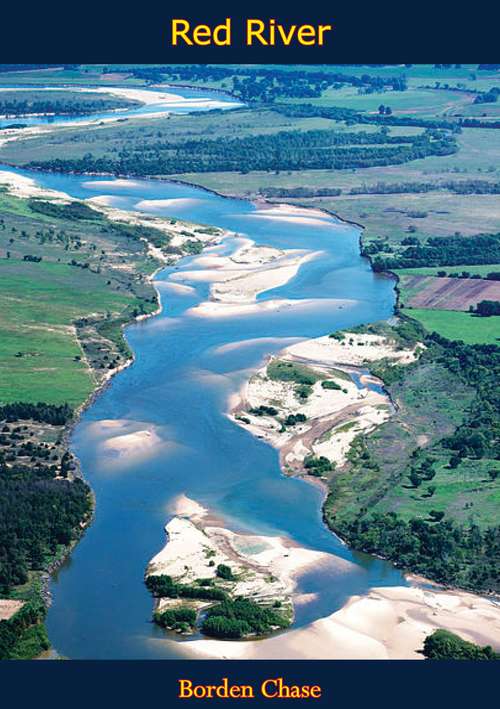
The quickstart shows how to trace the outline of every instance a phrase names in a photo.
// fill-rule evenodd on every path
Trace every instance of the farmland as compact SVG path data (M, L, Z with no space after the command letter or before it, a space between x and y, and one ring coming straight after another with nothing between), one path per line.
M403 272L399 280L400 296L400 304L412 308L426 308L463 311L475 306L482 300L500 300L500 282L481 279L463 278L448 278L420 275L407 275Z

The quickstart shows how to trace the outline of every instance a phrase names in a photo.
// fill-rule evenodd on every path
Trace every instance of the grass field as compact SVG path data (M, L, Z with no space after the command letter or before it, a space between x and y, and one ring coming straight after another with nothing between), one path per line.
M334 106L355 109L377 114L379 105L390 106L394 115L438 116L447 114L449 112L462 112L463 108L473 103L474 95L460 92L417 88L405 91L385 91L370 93L360 93L356 87L349 86L341 89L328 89L318 98L310 98L307 102L319 106ZM294 103L303 103L304 99L289 99Z
M469 313L445 310L413 309L402 311L418 321L430 332L437 332L442 336L452 340L461 340L468 344L500 344L500 320L498 316L486 317L478 317Z
M484 277L491 272L496 272L500 271L500 265L498 264L470 265L465 264L461 265L440 267L425 267L417 268L395 269L394 271L398 276L413 275L417 275L434 276L443 271L448 275L455 273L459 274L466 271L472 275L479 275Z
M447 457L441 457L434 466L436 474L432 481L435 493L429 497L428 485L423 485L416 490L406 478L394 487L374 509L381 512L395 511L404 519L408 520L414 517L427 517L431 510L443 511L461 523L466 523L472 520L480 526L487 526L495 521L500 501L500 485L489 478L488 471L495 469L500 471L500 461L466 459L455 469L450 469Z
M10 259L0 260L0 401L5 402L19 400L37 402L80 404L94 388L94 377L82 358L82 351L72 324L75 319L96 311L120 313L130 302L132 297L107 291L104 280L91 273L75 273L75 268L65 264L49 263L31 263Z
M145 256L142 243L130 240L108 229L106 218L75 221L47 216L31 209L28 201L0 192L0 403L16 401L81 404L95 387L96 369L117 361L122 344L119 322L130 319L132 308L145 306L147 310L153 308L153 291L145 279L154 266ZM83 329L75 326L79 319L91 317L104 332L99 333L89 325ZM42 258L41 262L25 261L27 255L34 258ZM72 261L81 264L88 263L86 268L70 265ZM114 331L110 326L119 323Z

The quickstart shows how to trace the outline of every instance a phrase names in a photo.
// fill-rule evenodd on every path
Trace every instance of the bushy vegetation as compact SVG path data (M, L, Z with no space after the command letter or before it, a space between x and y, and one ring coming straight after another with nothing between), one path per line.
M466 264L485 264L500 261L500 233L493 234L481 234L470 237L457 235L444 237L430 237L423 245L419 243L407 247L394 256L379 256L373 242L364 247L364 255L374 256L372 262L374 270L378 272L388 270L429 266L450 266ZM379 250L384 251L383 244Z
M308 367L291 361L283 360L272 360L267 367L267 376L271 379L277 381L287 381L311 386L322 377Z
M16 585L26 583L29 571L43 569L49 559L55 555L60 545L69 545L75 537L75 531L91 511L91 502L87 485L80 480L56 480L47 476L47 466L40 466L32 469L26 466L8 466L0 459L0 586L7 590Z
M49 217L72 220L99 220L101 216L98 212L82 202L58 203L45 200L34 199L30 199L27 204L31 210Z
M482 317L487 317L496 316L500 315L500 301L484 300L478 303L474 311L478 315Z
M56 405L48 404L41 402L34 404L22 402L14 402L0 406L0 420L4 420L10 422L21 420L31 420L48 423L54 425L64 425L73 418L73 410L68 404Z
M263 635L276 629L286 627L289 623L282 614L273 609L265 607L249 599L243 598L232 600L228 599L221 603L208 609L201 628L204 634L219 638L230 638L235 639L247 636L251 634Z
M162 612L156 612L154 615L154 622L162 627L183 632L187 632L195 627L197 615L194 609L186 607L178 607L180 608L168 609Z
M342 390L342 387L336 382L332 380L326 380L321 383L322 388L326 390Z
M278 414L278 410L274 407L265 405L259 405L258 407L254 407L249 409L249 413L250 413L256 416L275 416Z
M216 569L216 576L224 580L234 580L235 578L231 568L224 564L219 564Z
M470 642L464 640L452 632L442 629L438 629L425 638L423 649L423 653L426 658L432 660L500 660L500 654L496 652L489 646L482 647Z
M398 566L414 571L444 584L480 589L493 589L498 588L500 581L498 566L500 551L500 527L495 527L482 532L477 525L461 526L450 520L436 521L432 518L425 520L415 518L407 522L399 518L395 512L379 513L357 519L343 528L348 539L356 548L372 554L379 554L393 562Z
M219 588L213 587L199 586L177 583L168 575L151 575L146 578L146 586L155 597L178 598L186 598L206 600L225 600L227 596L226 592Z
M297 414L290 414L285 418L283 422L285 426L294 426L298 423L302 423L306 421L307 419L306 415L302 414L303 413L299 413Z
M43 651L49 649L49 644L46 632L42 622L45 615L45 608L41 600L34 600L26 603L11 619L0 621L0 660L11 659L30 659L36 657Z
M328 472L333 471L334 465L329 459L324 456L314 457L316 456L307 456L304 461L304 467L309 474L318 477L320 477Z

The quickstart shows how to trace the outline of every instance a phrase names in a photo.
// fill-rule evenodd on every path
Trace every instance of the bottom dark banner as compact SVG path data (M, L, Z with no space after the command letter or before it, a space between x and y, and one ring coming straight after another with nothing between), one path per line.
M207 661L93 662L66 661L40 662L0 662L0 684L3 701L10 696L22 699L22 705L61 707L117 705L155 707L193 704L200 707L207 703L246 704L252 706L272 706L272 701L282 702L288 700L291 706L366 707L380 707L386 709L417 706L434 707L469 707L481 697L493 696L494 678L498 666L495 662L295 661Z

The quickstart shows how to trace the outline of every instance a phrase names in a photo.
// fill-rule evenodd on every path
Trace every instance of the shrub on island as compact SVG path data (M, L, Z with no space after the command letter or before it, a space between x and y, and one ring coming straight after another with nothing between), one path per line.
M302 423L306 421L307 417L303 414L301 413L297 413L299 414L292 414L288 415L286 419L284 420L284 424L287 426L294 426L298 423Z
M272 406L260 405L260 406L249 409L249 413L258 416L275 416L278 414L278 410Z
M227 599L208 610L201 628L202 632L212 637L237 639L252 634L263 635L276 629L286 627L290 624L283 615L275 610L260 605L252 600L240 597L233 600Z
M328 390L342 390L342 387L334 381L332 380L326 380L321 383L322 388Z
M308 474L319 477L325 473L333 470L334 465L329 459L324 456L315 457L313 456L307 456L304 461L304 466L308 473Z
M212 600L223 601L227 598L227 594L223 590L219 588L199 586L193 586L186 584L176 583L169 575L153 575L146 578L146 586L155 597L182 598L187 598L205 600Z
M185 631L194 628L196 624L196 611L193 609L185 607L179 607L181 608L169 609L162 612L158 612L154 614L154 622L163 627L173 630Z
M220 578L226 580L234 580L235 578L232 571L230 567L224 564L218 564L216 571L216 575Z

